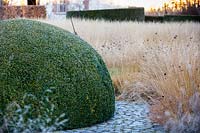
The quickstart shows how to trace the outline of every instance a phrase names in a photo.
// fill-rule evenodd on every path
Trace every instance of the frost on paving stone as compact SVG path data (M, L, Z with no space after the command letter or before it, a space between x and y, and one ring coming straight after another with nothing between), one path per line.
M111 119L101 124L93 125L95 126L80 129L70 130L62 133L103 133L121 133L119 132L128 133L141 133L139 132L148 133L152 133L150 132L157 133L164 133L164 129L162 127L151 122L148 116L149 109L147 104L141 103L133 103L122 101L117 101L116 104L116 109L115 116Z

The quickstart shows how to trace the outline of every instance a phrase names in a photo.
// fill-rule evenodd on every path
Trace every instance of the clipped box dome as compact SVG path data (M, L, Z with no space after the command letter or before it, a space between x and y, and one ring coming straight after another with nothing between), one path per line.
M35 21L21 19L17 20L12 20L0 21L0 98L0 110L5 111L6 105L15 100L19 105L23 106L22 98L26 92L35 95L39 100L45 90L53 88L53 92L51 95L50 100L55 106L55 110L52 118L55 118L65 112L67 120L69 120L63 129L67 129L84 127L105 121L114 115L115 105L114 91L111 79L106 67L102 59L96 51L86 42L74 35L62 29L50 25ZM34 101L33 104L35 111L32 117L36 116L40 111L37 103L40 101Z

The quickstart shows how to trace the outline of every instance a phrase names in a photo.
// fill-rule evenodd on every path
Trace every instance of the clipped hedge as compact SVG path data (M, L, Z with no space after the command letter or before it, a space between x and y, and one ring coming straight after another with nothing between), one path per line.
M163 22L164 20L164 16L145 16L145 22Z
M25 94L33 94L39 99L43 96L43 92L48 89L52 89L53 92L49 98L51 102L55 105L55 111L52 116L52 119L56 119L60 114L65 113L66 117L69 121L63 128L64 129L78 128L88 126L107 120L114 115L115 105L114 90L110 76L102 59L99 55L89 44L72 34L64 30L50 25L35 21L20 19L22 20L14 20L0 21L0 98L0 109L3 113L6 107L10 102L15 101L21 106L30 103L34 106L35 110L30 117L38 116L40 113L38 101L28 100L24 103L22 99Z
M200 22L200 16L191 16L177 15L165 15L163 16L145 16L145 22L183 22L187 21Z
M68 11L67 13L67 17L76 17L80 18L95 19L103 19L113 21L115 20L120 21L127 20L140 21L144 21L144 8L129 8L125 9L113 9L97 10L80 11Z
M165 21L179 22L190 21L196 22L200 22L200 16L185 15L165 15L164 18Z

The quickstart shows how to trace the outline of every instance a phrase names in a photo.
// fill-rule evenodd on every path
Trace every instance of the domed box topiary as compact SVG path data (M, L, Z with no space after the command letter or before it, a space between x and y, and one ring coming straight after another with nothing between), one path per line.
M68 120L67 124L62 129L68 129L84 127L88 126L108 120L114 114L115 106L114 90L110 76L102 59L96 51L87 43L74 35L64 30L50 25L35 21L20 19L18 20L12 20L0 21L0 98L0 109L3 113L6 107L10 102L15 101L22 107L25 103L23 102L23 96L28 93L35 95L39 100L45 90L53 88L53 92L49 98L50 102L55 105L55 110L52 116L53 120L61 114L65 113ZM32 101L25 101L33 105L35 110L30 117L36 116L40 113L38 101Z

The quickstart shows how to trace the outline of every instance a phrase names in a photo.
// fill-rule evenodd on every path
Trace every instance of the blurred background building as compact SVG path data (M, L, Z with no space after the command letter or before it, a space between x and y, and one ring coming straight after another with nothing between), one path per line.
M52 11L55 12L67 12L69 10L85 10L100 9L111 8L111 6L107 4L103 4L100 0L0 0L0 5L2 5L17 6L35 5L39 5L52 6Z
M175 14L196 15L200 15L200 0L0 0L0 6L3 5L15 6L36 5L42 5L46 6L48 12L51 13L49 12L56 14L64 14L68 11L77 10L90 10L101 9L120 8L126 8L130 7L139 6L145 7L145 11L147 15L152 15L157 16L167 14Z

